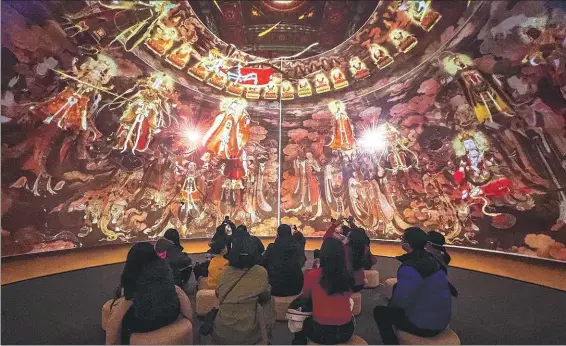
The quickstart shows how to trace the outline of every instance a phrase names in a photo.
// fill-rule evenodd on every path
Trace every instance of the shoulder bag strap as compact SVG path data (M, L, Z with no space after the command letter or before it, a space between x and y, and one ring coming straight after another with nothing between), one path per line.
M219 305L222 304L222 303L228 295L242 278L246 275L249 270L249 269L245 271L235 282L226 293L224 297L219 301Z

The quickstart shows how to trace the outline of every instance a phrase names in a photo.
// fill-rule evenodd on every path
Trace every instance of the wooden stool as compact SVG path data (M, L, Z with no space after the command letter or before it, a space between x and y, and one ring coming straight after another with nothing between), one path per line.
M181 317L174 322L174 323L151 332L145 333L132 333L130 340L131 345L193 345L193 332L192 323L187 319Z
M102 318L101 323L102 329L106 331L106 325L109 318L111 314L111 310L112 304L114 301L115 300L111 299L104 304L102 308Z
M210 289L210 287L208 285L208 277L201 277L198 282L198 290L204 289L205 290Z
M431 337L423 337L417 336L401 330L395 329L396 334L398 338L400 345L461 345L461 341L455 332L448 327L444 331L437 336Z
M282 297L273 296L275 304L275 308L277 315L276 321L286 321L286 314L289 306L293 301L295 299L299 296L298 295L294 295L296 296Z
M379 283L379 272L376 270L364 270L364 288L374 288L378 287Z
M397 283L397 279L395 278L390 278L385 281L385 287L386 291L385 292L385 296L387 299L391 299L393 291L393 286Z
M351 339L347 342L343 344L339 344L342 345L368 345L368 344L365 340L360 337L356 335L353 335ZM320 345L316 343L310 340L309 339L307 345Z
M352 310L352 314L355 316L359 315L361 313L362 301L361 293L359 292L355 293L353 293L351 297L353 299L354 303L353 309Z
M196 295L196 304L195 311L197 315L202 316L206 315L213 307L218 307L218 300L215 290L202 289L198 291Z

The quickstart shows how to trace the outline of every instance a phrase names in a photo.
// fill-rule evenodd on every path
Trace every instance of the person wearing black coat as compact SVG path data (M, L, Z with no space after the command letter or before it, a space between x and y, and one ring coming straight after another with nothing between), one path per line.
M239 225L233 233L232 236L232 240L234 240L238 238L243 237L251 236L253 239L257 247L259 255L264 254L265 248L263 244L259 238L255 236L252 236L248 231L246 226L244 225Z
M129 252L121 278L121 285L126 300L132 300L133 304L122 319L121 336L121 341L123 345L129 344L130 334L153 331L172 323L177 319L180 312L180 302L176 291L173 274L167 262L159 258L151 244L146 242L135 243Z
M262 264L268 272L269 280L272 295L282 297L297 295L301 292L304 279L302 269L305 262L304 253L299 245L292 235L290 225L283 224L278 227L277 233L277 237L274 243L269 244L263 256Z
M182 248L176 246L173 242L166 238L160 238L155 245L155 250L160 257L166 260L172 270L175 282L176 285L181 287L189 280L191 271L189 267L192 262L188 255L182 252Z

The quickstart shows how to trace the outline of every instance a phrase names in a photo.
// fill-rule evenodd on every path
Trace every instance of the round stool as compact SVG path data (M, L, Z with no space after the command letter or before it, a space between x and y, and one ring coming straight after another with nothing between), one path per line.
M417 336L401 330L396 329L395 331L399 341L400 345L461 345L461 341L455 332L448 327L444 331L437 336L431 337L423 337Z
M354 302L354 305L352 310L352 314L355 316L359 315L361 313L362 301L361 293L359 292L355 293L353 293L351 297Z
M360 337L356 335L353 335L350 340L345 343L339 345L368 345L368 344L365 340ZM307 345L320 345L316 343L310 340L309 339Z
M203 289L198 291L196 295L196 300L195 313L200 316L205 316L213 307L218 307L218 299L214 290Z
M277 315L277 321L286 321L286 316L289 305L298 297L298 295L294 295L296 296L282 297L273 296L275 304L275 308Z
M374 288L378 287L379 283L379 272L376 270L364 270L364 288Z
M387 299L391 299L393 290L393 286L397 283L397 279L395 278L390 278L385 281L385 296Z
M106 330L106 325L111 313L112 304L114 301L115 300L111 299L104 304L102 308L102 314L101 325L103 330Z
M132 333L130 340L131 345L193 345L193 331L191 321L181 317L174 322L174 323L151 332L145 333Z
M205 289L205 290L210 288L208 285L208 277L201 277L198 282L198 290Z

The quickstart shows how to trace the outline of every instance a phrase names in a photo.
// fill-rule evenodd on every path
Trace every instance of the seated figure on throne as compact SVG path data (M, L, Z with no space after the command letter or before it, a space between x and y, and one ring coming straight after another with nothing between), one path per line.
M174 27L168 26L162 23L158 23L150 37L146 42L146 46L155 53L160 56L161 56L170 50L178 39L179 34L177 29Z
M390 65L395 60L391 56L387 49L377 44L370 44L369 51L370 55L376 66L380 69L382 69Z
M399 9L405 10L407 14L415 24L419 26L426 31L430 31L437 22L441 19L441 15L430 6L432 0L407 0Z
M395 29L391 31L389 38L390 37L391 42L399 51L403 53L407 53L415 47L418 42L414 35L411 34L404 30L400 29Z

